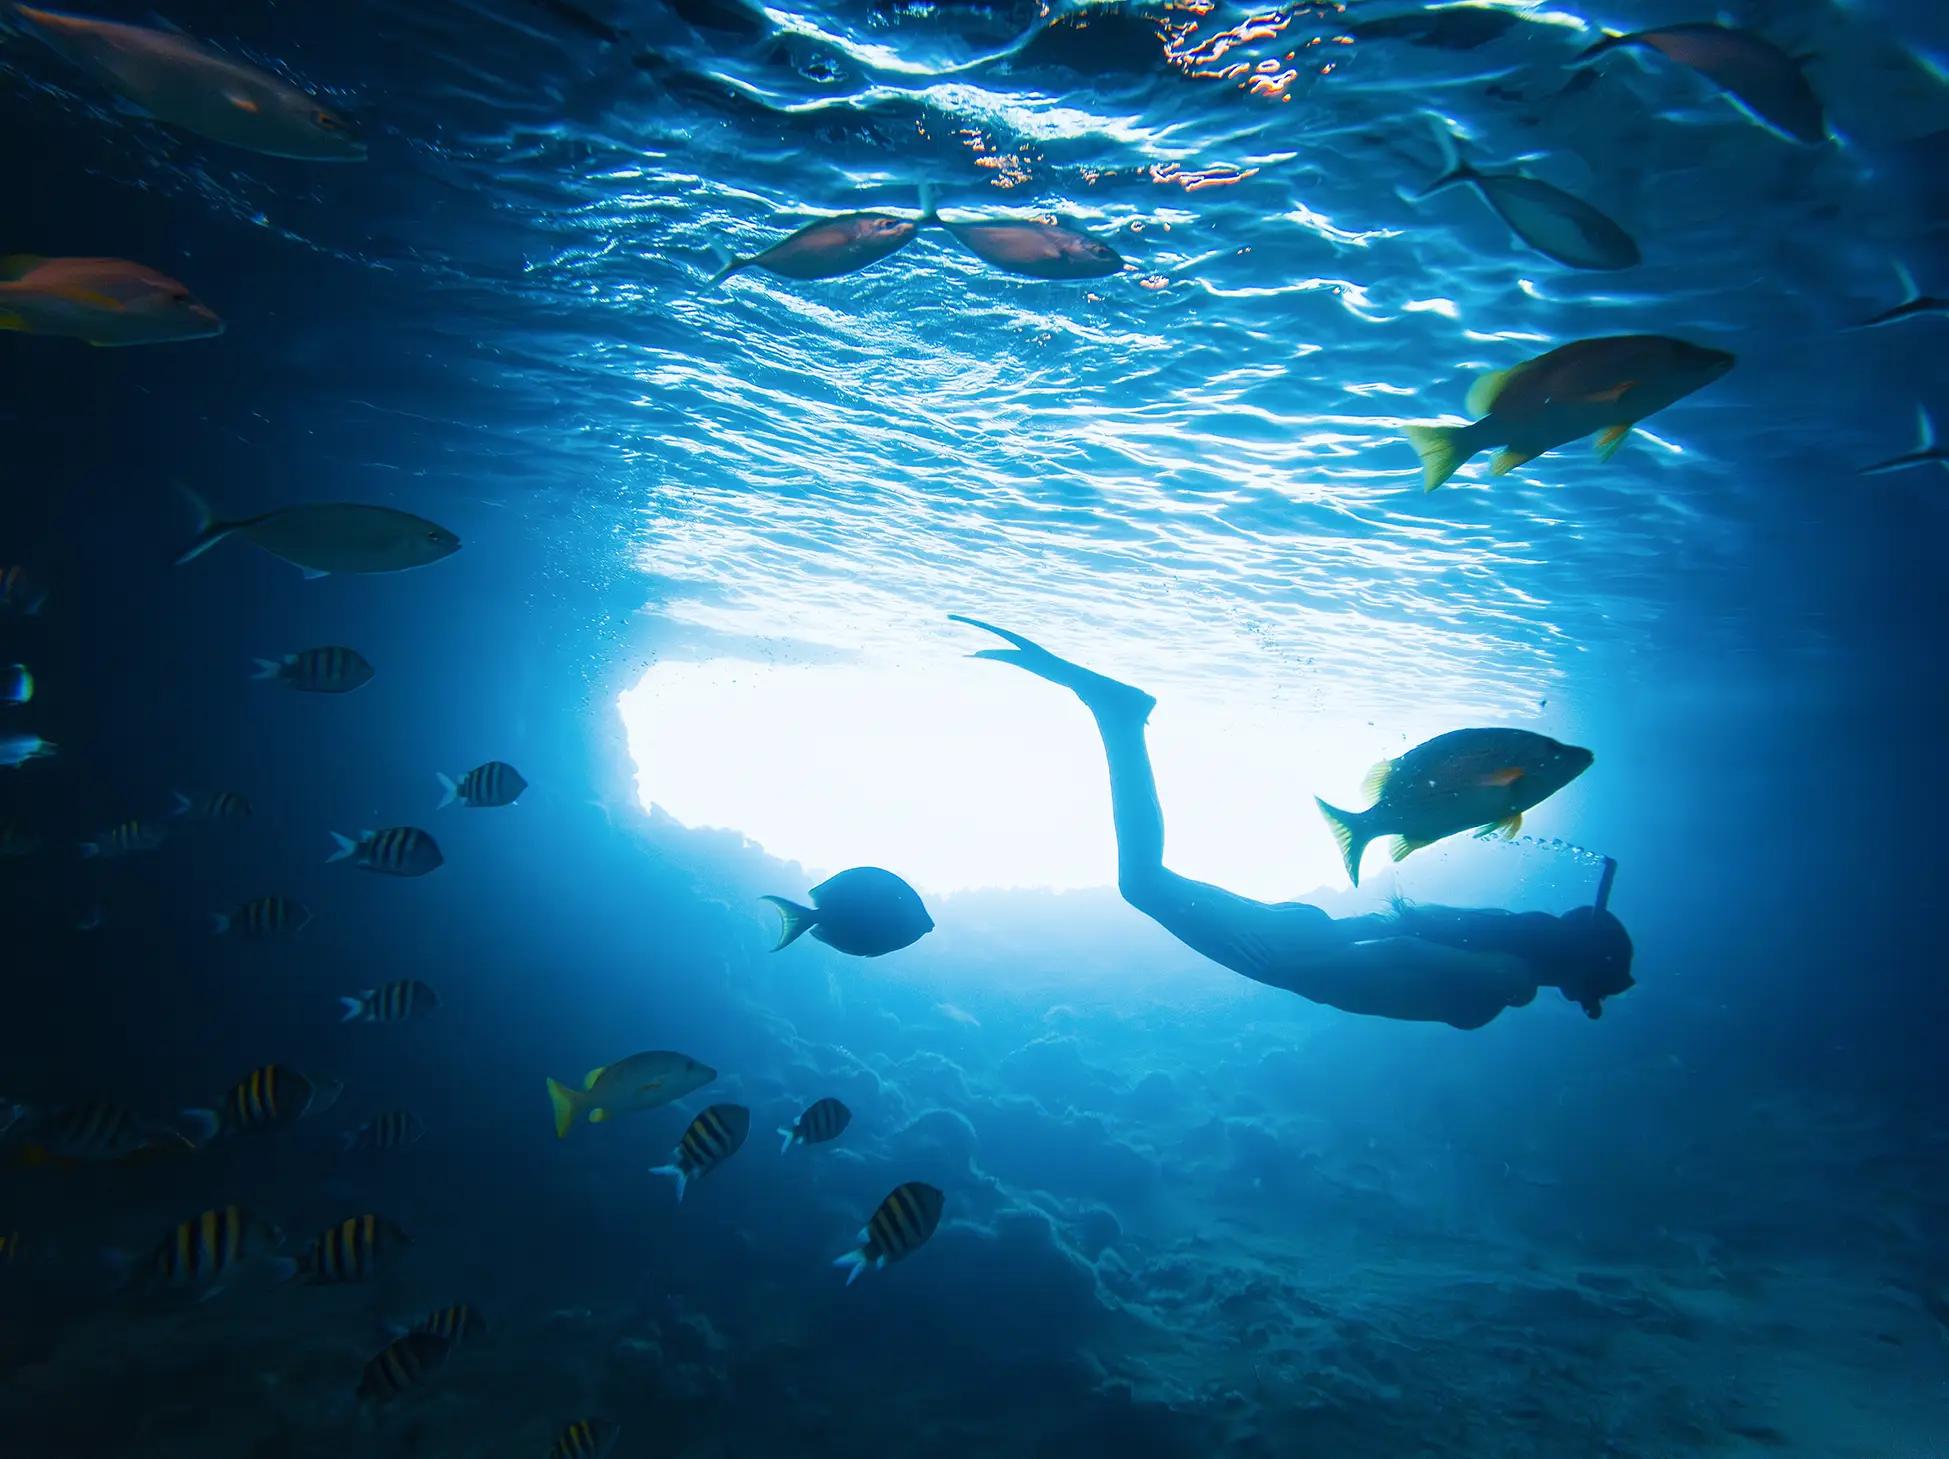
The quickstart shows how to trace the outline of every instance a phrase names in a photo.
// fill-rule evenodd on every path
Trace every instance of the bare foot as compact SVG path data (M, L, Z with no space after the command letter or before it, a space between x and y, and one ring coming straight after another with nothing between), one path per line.
M1010 664L1051 682L1070 689L1099 717L1116 720L1131 719L1141 726L1155 706L1155 699L1138 688L1090 671L1075 663L1059 657L1025 637L971 617L951 613L950 618L998 636L1013 646L1006 649L991 648L977 651L970 656Z

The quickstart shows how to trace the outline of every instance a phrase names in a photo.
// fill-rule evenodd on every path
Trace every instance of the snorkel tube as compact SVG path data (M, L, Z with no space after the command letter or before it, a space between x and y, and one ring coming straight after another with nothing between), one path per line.
M1576 992L1567 982L1562 989L1565 997L1579 1004L1590 1020L1602 1017L1602 1000L1626 990L1635 984L1630 972L1633 952L1631 941L1621 922L1607 910L1618 866L1615 858L1603 856L1601 876L1591 906L1566 913L1561 920L1565 927L1574 929L1580 943L1578 961L1581 965Z

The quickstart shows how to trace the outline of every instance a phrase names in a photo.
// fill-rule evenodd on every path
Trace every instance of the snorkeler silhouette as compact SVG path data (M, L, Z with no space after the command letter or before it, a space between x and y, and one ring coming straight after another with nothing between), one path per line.
M1163 865L1164 827L1144 732L1155 699L1142 691L1057 657L1029 639L972 618L951 614L954 620L996 634L1012 647L980 650L972 656L1007 663L1073 691L1096 718L1108 764L1118 856L1119 889L1126 900L1199 954L1249 978L1352 1013L1478 1029L1509 1007L1528 1005L1540 988L1555 987L1594 1019L1601 1015L1603 999L1631 988L1632 943L1621 923L1604 908L1610 885L1609 866L1596 904L1563 915L1405 905L1387 913L1337 919L1318 907L1302 903L1265 904L1176 874Z

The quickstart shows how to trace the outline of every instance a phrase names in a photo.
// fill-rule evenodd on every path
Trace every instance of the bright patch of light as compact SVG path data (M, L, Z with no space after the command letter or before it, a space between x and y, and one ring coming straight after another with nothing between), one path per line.
M1425 300L1410 300L1403 305L1403 311L1409 313L1432 312L1452 320L1460 320L1460 308L1454 301L1446 298L1437 297Z
M660 663L618 701L638 775L638 797L689 826L732 828L816 876L860 864L883 865L934 893L981 887L1101 888L1116 881L1106 768L1091 718L1068 692L1006 667L960 657L922 663L780 664L735 660ZM1396 726L1386 735L1369 724L1291 702L1265 707L1167 695L1152 720L1151 741L1169 835L1168 863L1176 870L1255 896L1278 900L1344 881L1336 850L1311 796L1359 807L1358 785L1368 765L1445 726Z

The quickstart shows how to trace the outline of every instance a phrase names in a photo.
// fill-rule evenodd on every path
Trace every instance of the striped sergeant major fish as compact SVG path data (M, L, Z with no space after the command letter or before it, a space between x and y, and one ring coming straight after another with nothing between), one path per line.
M280 1276L289 1277L296 1264L273 1255L283 1238L274 1226L235 1204L211 1208L173 1228L144 1263L123 1253L109 1253L110 1264L125 1271L125 1284L172 1290L198 1290L210 1297L225 1289L250 1264L262 1261Z
M906 1257L930 1239L938 1227L944 1207L944 1192L926 1183L915 1181L899 1185L883 1200L859 1235L860 1247L836 1259L833 1265L847 1270L847 1286L868 1268L877 1270Z
M0 1134L8 1138L14 1163L25 1166L129 1163L155 1155L191 1152L195 1147L177 1131L140 1118L120 1106L103 1101L88 1101L40 1111L24 1104L0 1105Z
M275 680L297 691L340 694L352 692L371 680L375 672L372 665L355 650L342 646L321 646L285 655L281 660L255 659L254 680Z
M603 1459L614 1445L620 1433L620 1425L600 1419L586 1418L576 1420L567 1425L550 1450L550 1459Z
M81 844L80 850L82 857L106 860L120 859L154 851L165 842L167 834L163 827L137 820L129 820L96 835L94 839Z
M710 1172L741 1148L749 1131L750 1110L734 1103L708 1106L689 1124L674 1151L671 1164L652 1168L651 1173L675 1178L677 1197L681 1202L688 1183Z
M395 1263L412 1244L410 1237L397 1225L369 1212L334 1223L313 1240L298 1257L294 1275L309 1285L343 1285L366 1282Z
M336 1103L344 1087L339 1083L315 1083L296 1071L274 1063L251 1071L231 1089L218 1109L190 1109L182 1112L192 1138L199 1147L222 1133L233 1134L265 1132L284 1128L307 1116L324 1113Z
M411 1331L433 1335L456 1347L471 1338L484 1337L488 1330L486 1322L470 1304L460 1303L442 1308L428 1314L412 1327Z
M197 821L217 821L250 817L253 813L253 805L242 793L227 790L209 791L193 795L180 791L173 792L175 803L171 816Z
M376 1152L389 1151L408 1148L418 1143L425 1135L425 1126L410 1110L396 1109L381 1113L356 1130L343 1133L340 1137L340 1147L345 1153L361 1149Z
M400 877L423 876L440 867L445 859L438 845L430 834L416 827L395 827L381 830L364 830L357 841L336 833L331 833L338 849L328 860L328 864L349 859L360 869Z
M436 991L424 982L409 979L393 981L355 996L345 996L340 999L344 1011L342 1021L401 1022L429 1013L441 1004Z
M446 1339L429 1332L414 1331L396 1339L366 1363L357 1391L357 1398L363 1403L385 1404L420 1387L434 1375L450 1355L452 1344Z
M850 1109L836 1098L826 1097L820 1099L807 1108L790 1127L781 1127L778 1132L783 1138L782 1152L788 1151L796 1144L822 1144L837 1139L848 1126L852 1117Z
M470 808L502 807L512 805L529 786L515 767L504 762L491 761L466 772L457 779L442 773L437 776L445 793L439 808L443 809L458 802Z
M279 895L269 895L248 901L230 914L213 914L213 930L218 937L235 933L251 940L266 940L298 935L314 919L311 910L296 900Z

